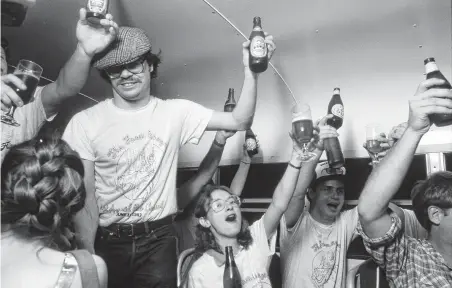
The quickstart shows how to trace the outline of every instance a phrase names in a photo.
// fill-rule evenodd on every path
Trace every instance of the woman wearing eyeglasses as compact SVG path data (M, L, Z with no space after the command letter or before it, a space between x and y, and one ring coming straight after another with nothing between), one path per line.
M199 220L197 236L197 249L203 252L202 256L194 263L189 272L188 287L223 287L223 277L225 257L224 252L226 246L232 246L234 256L241 278L243 288L252 287L271 287L271 283L267 272L271 257L274 253L277 227L283 214L286 210L294 192L298 177L308 177L304 168L300 174L301 163L300 159L301 147L293 140L293 150L285 172L273 194L273 199L269 207L262 217L250 226L242 217L240 206L240 199L231 192L229 188L221 186L206 185L202 191L195 210L195 215ZM314 149L322 139L337 136L336 131L329 129L325 129L319 134L315 131L315 139L311 139L311 147Z

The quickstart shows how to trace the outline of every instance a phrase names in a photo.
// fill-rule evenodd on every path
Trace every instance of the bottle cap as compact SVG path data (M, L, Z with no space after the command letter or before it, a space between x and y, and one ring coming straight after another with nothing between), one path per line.
M424 61L424 65L430 62L435 62L435 58L433 57L428 57L430 58L426 58Z

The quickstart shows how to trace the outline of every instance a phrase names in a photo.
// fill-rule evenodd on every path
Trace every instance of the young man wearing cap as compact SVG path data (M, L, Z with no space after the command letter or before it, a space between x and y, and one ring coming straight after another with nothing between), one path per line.
M8 69L6 55L2 46L1 73L1 110L7 113L13 105L17 107L14 113L14 118L21 126L14 126L1 123L1 157L2 161L11 146L30 139L35 136L42 124L47 120L51 120L58 111L62 102L67 99L76 95L84 86L88 77L92 59L95 54L100 52L110 44L116 36L117 28L117 24L113 21L113 17L109 13L107 19L101 20L101 27L93 27L88 24L85 18L86 11L83 7L79 13L79 19L76 29L76 34L78 41L75 51L70 59L64 66L60 72L56 81L47 85L38 87L34 92L33 101L25 105L23 104L21 99L12 87L16 86L20 89L25 89L23 81L13 74L6 74Z
M405 235L401 219L397 214L388 211L389 203L399 188L410 166L417 148L424 134L428 132L432 124L429 116L435 114L443 114L452 115L452 90L435 88L445 83L440 79L429 79L422 82L413 98L409 102L409 114L408 125L401 138L377 167L372 171L360 197L358 207L360 224L358 230L362 235L366 249L371 255L374 260L385 272L388 281L392 287L452 287L452 173L447 171L435 173L429 176L427 180L416 185L412 194L413 207L418 220L428 231L427 239L419 240Z
M346 279L346 255L349 244L359 235L357 231L358 217L357 207L346 211L342 211L345 197L344 178L346 171L345 167L331 170L327 162L317 163L323 151L323 143L321 142L314 152L318 155L314 160L303 164L296 189L288 208L281 221L280 230L280 241L283 287L296 287L300 283L305 287L344 287ZM326 120L331 116L326 116L319 123L320 131L333 128L326 125ZM406 214L404 210L391 203L390 208L402 217ZM304 209L306 195L310 202L309 209ZM417 230L410 230L405 233L413 233Z
M251 126L256 102L258 74L252 73L248 66L249 40L243 44L243 58L245 78L239 102L233 112L213 111L191 101L179 99L162 100L151 95L150 83L159 62L158 56L152 53L150 41L142 29L129 27L120 27L116 41L93 64L111 84L113 97L75 115L68 125L63 137L80 155L85 165L85 184L87 191L86 209L78 215L75 225L78 232L81 246L90 250L94 248L96 229L100 226L96 245L97 251L107 262L110 287L176 287L176 235L172 224L173 216L177 211L176 188L176 177L179 148L186 143L198 143L205 130L244 130ZM265 38L271 59L275 46L270 35Z
M295 192L280 224L280 233L281 263L283 283L283 287L341 287L345 279L345 263L347 247L355 236L355 230L358 219L357 208L340 213L344 202L344 188L343 177L346 172L345 168L330 169L327 161L317 164L324 149L323 140L319 142L314 152L318 156L311 161L303 163ZM328 115L318 122L320 133L326 129L335 129L325 124L332 115ZM310 201L309 210L304 210L306 193ZM339 283L331 285L327 283Z

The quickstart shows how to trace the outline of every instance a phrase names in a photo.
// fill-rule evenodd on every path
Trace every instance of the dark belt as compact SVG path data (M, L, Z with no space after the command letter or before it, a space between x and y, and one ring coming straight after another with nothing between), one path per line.
M173 221L173 215L169 215L161 219L153 221L147 222L129 224L123 223L114 223L106 227L101 228L110 235L114 235L118 237L132 237L137 235L146 234L156 229L167 225L171 225Z

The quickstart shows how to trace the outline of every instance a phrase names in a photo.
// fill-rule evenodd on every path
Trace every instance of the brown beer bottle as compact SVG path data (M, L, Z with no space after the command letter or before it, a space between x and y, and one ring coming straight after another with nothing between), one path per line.
M254 17L253 24L253 31L252 31L249 39L251 41L249 49L249 67L252 72L257 73L265 72L268 67L268 50L267 46L265 42L265 35L261 25L261 17Z
M245 144L247 151L248 155L251 157L257 154L258 154L258 149L257 140L255 135L251 129L247 129L249 130L246 130L245 139Z
M328 110L327 113L333 115L333 118L327 120L327 124L337 129L338 129L342 126L344 113L343 103L340 96L340 88L335 88L333 91L333 95L328 106ZM345 161L341 148L339 140L336 136L332 138L328 138L324 140L324 145L329 165L332 168L339 168L344 165Z
M436 78L441 79L445 81L445 83L441 85L436 85L431 88L446 89L452 89L450 82L444 76L439 69L433 57L424 60L426 79ZM430 115L430 119L435 125L439 127L446 126L452 124L452 115L444 114L434 114Z
M100 24L100 20L105 19L108 12L108 10L109 0L88 0L86 10L87 8L86 18L89 22L95 25L99 25Z
M233 88L229 88L228 96L227 100L224 105L224 111L227 112L232 112L234 109L236 105L236 102L234 96L234 90Z
M234 260L234 258L232 246L227 246L225 250L226 261L225 264L223 279L223 287L226 288L240 288L242 287L241 283L241 279L239 271Z

